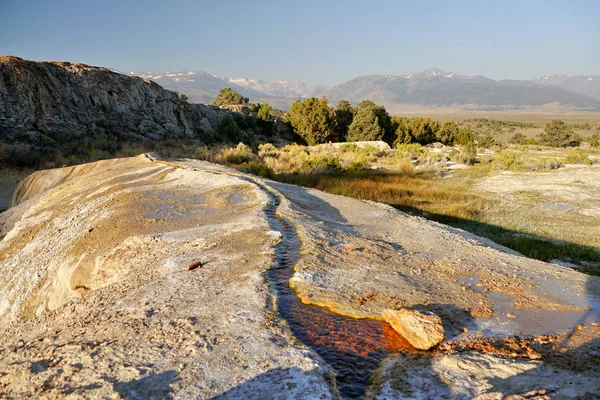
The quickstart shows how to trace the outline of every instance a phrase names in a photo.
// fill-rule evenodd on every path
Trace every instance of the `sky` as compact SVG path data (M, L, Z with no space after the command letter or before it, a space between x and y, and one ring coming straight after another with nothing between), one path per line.
M374 74L400 75L432 67L467 75L482 75L496 79L530 79L540 76L558 74L600 74L600 1L509 0L503 1L353 1L321 1L212 0L208 1L48 0L0 0L0 54L36 60L62 60L112 68L126 72L199 70L230 77L251 77L264 80L298 79L311 83L337 84L361 75Z

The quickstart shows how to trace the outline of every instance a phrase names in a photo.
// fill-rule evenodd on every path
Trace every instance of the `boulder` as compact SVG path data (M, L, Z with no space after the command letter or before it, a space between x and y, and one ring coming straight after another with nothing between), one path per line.
M444 340L445 334L440 317L432 313L406 309L394 310L385 308L382 312L382 316L390 325L414 347L420 350L428 350L440 343Z

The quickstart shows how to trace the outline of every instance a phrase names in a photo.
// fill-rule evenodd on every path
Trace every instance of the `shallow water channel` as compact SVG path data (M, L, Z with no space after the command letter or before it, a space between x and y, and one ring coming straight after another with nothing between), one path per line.
M316 353L335 370L338 389L343 398L350 399L362 398L368 386L371 373L379 367L382 360L387 356L408 348L407 342L384 321L369 319L356 319L336 314L323 307L303 304L299 298L289 285L289 280L294 273L294 268L300 256L301 242L297 235L294 225L276 213L280 203L280 199L263 186L258 184L269 195L270 201L265 210L271 229L282 233L282 240L276 247L276 265L268 271L268 277L276 293L277 309L280 315L285 319L294 335Z

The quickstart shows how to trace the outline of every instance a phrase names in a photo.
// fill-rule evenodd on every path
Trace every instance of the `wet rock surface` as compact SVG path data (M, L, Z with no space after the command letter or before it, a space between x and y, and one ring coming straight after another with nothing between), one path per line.
M383 363L366 384L369 398L396 398L500 396L533 394L569 398L600 392L592 378L599 374L600 332L598 328L599 278L526 258L461 231L407 215L380 204L359 201L247 176L206 162L187 160L168 163L145 155L133 158L36 173L24 181L13 195L13 208L0 215L0 366L0 393L15 397L86 397L271 398L274 392L282 398L335 398L340 396L333 372L321 349L326 348L339 358L376 356ZM382 310L402 308L435 312L441 319L448 340L426 354L398 341L396 332L381 318ZM272 225L266 211L274 195L278 200L276 215L290 223L299 242L295 269L281 279L290 280L292 288L287 295L273 286L280 242L287 234ZM284 319L282 297L298 295L298 321ZM365 318L366 324L349 324L346 316ZM299 301L320 311L310 314ZM368 325L373 335L362 335Z

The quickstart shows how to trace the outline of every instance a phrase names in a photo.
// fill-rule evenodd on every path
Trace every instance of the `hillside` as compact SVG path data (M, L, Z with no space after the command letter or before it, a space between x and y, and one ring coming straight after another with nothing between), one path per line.
M421 72L401 75L371 75L358 77L330 88L323 85L309 85L298 80L276 81L263 81L250 78L229 78L200 71L141 73L136 75L155 81L166 88L186 94L192 102L207 103L211 102L222 88L230 87L248 97L254 102L267 102L277 108L287 109L295 99L324 95L334 102L345 99L355 103L368 99L387 105L400 105L421 106L429 108L456 108L466 110L502 111L507 110L551 111L600 111L600 80L590 76L573 77L562 75L540 78L534 81L504 80L498 81L481 76L466 76L433 68Z
M208 104L213 101L221 89L229 87L250 98L252 102L267 102L276 108L287 109L295 99L319 95L327 88L322 85L309 85L299 80L279 81L263 81L250 78L230 78L217 75L212 75L203 71L184 71L176 72L129 73L134 75L151 80L170 90L174 90L187 95L191 102Z
M229 82L236 85L261 91L270 96L291 97L306 97L317 96L327 89L327 86L323 85L309 85L299 80L293 80L265 81L248 78L224 78Z
M591 97L596 99L600 99L600 75L583 75L579 76L557 75L547 76L540 77L535 80L535 83L545 86L551 85L565 89Z
M170 90L176 91L186 94L191 102L208 104L213 101L221 89L226 87L230 87L247 97L257 98L269 96L262 92L231 83L220 77L212 75L203 71L186 71L184 72L168 72L146 73L131 73L130 76L138 76L144 79L150 80Z
M384 104L394 104L419 105L432 108L447 107L475 110L536 110L543 109L559 111L600 111L600 100L596 99L558 87L541 85L531 82L511 80L496 81L482 76L464 76L435 69L430 69L423 72L397 76L387 75L373 75L358 77L329 89L323 93L333 101L344 99L354 102L369 99Z
M150 138L159 138L167 135L190 136L205 128L214 128L230 112L213 107L188 104L175 93L165 89L150 80L118 74L102 67L95 67L79 63L59 62L36 62L14 57L1 56L0 61L0 141L15 142L23 141L34 144L58 142L95 135L107 135L114 138L120 138L127 134Z

